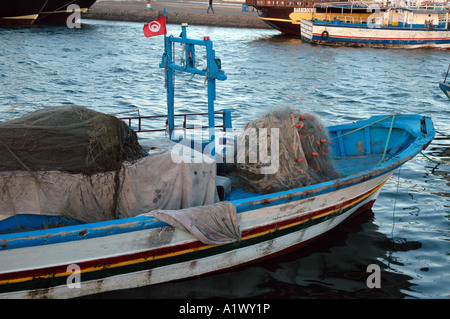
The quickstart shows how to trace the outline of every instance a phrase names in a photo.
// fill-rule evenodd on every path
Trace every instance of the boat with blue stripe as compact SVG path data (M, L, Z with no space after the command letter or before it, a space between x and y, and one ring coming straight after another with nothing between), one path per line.
M446 49L450 48L450 35L449 12L448 7L424 7L410 6L406 7L370 5L352 2L348 4L336 3L326 3L318 5L312 19L305 19L301 21L301 30L302 40L315 44L347 46L367 46L385 48L435 48Z
M159 209L152 212L135 211L133 216L95 222L85 222L62 215L16 213L0 221L0 298L71 298L121 289L127 289L200 276L237 267L288 252L310 243L352 217L372 207L384 185L396 170L427 147L434 138L435 132L431 117L414 114L388 114L375 116L357 122L320 128L328 132L329 142L317 141L330 149L336 170L341 173L338 177L307 185L262 194L235 187L227 187L227 175L217 176L219 169L219 158L207 163L185 163L181 166L186 176L195 179L198 187L187 186L183 191L198 196L201 187L206 181L198 176L209 172L214 189L222 189L220 199L210 204L170 210L164 216ZM165 37L165 49L160 66L165 71L168 89L168 112L167 131L173 144L176 127L173 99L173 71L202 74L208 82L208 131L218 135L214 130L216 113L214 109L215 81L227 79L216 56L210 39L196 40L189 39L184 25L180 37ZM148 184L157 183L157 178L169 173L159 168L135 174L131 183L120 185L124 189L141 180ZM170 154L157 152L132 163L124 163L129 169L135 170L141 161L161 161L173 167ZM196 68L194 46L206 46L208 66L202 70ZM188 214L199 211L202 215L190 224L184 222L180 228L166 216L187 218ZM156 189L154 201L152 193L136 189L141 199L150 198L150 203L167 198ZM183 66L177 65L173 59L172 49L181 46L183 53ZM224 230L213 238L204 236L210 225ZM224 132L231 128L230 112L224 109ZM217 145L214 136L208 135L211 142L201 146L200 152L212 145ZM207 218L213 221L203 230L198 228ZM297 126L302 117L292 116L292 127ZM142 116L138 116L140 133L146 131L141 125ZM35 172L34 180L41 178L40 172ZM22 195L10 192L9 197ZM95 182L97 176L91 175L91 181ZM120 171L128 175L125 167ZM164 182L170 182L170 176Z

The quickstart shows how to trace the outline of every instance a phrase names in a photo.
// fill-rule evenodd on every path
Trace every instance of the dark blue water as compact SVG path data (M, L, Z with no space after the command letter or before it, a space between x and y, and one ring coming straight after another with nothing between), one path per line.
M312 46L297 39L281 37L276 31L189 26L188 35L193 38L211 37L228 79L217 83L216 109L231 108L235 127L243 127L249 121L276 107L289 106L316 113L328 125L362 119L374 114L399 113L417 113L432 116L438 135L426 152L434 161L419 155L405 165L386 184L372 210L344 224L313 244L284 256L231 271L180 282L98 295L99 298L117 297L126 298L243 298L247 297L270 298L450 298L450 169L448 160L450 143L450 102L438 88L438 82L444 79L450 59L449 52L434 50L402 50L362 49ZM42 107L69 104L81 105L109 113L139 109L142 115L165 114L164 73L159 67L163 45L163 37L144 38L141 23L111 22L84 20L81 30L61 27L0 28L0 120L11 119ZM206 88L203 77L176 74L176 112L202 112L206 110ZM369 264L378 264L381 269L381 288L368 289L366 282L369 274L366 269ZM178 36L181 27L169 24L168 33Z

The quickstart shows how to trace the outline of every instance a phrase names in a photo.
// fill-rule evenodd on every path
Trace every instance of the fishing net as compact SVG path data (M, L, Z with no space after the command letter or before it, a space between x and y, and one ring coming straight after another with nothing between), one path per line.
M137 159L147 154L139 145L136 133L125 123L116 117L78 106L61 106L59 107L48 107L28 114L20 118L0 123L0 171L26 170L30 171L47 170L58 170L89 175L99 172L119 170L124 160Z
M245 131L238 138L236 165L237 172L241 182L240 186L247 190L263 194L297 188L332 179L339 175L335 170L330 153L330 142L327 131L316 116L287 108L271 112L247 124ZM245 145L245 152L239 152L239 145ZM252 162L252 157L257 160ZM253 144L257 141L257 147ZM266 151L267 155L263 156Z
M0 123L0 218L22 214L51 215L67 216L83 222L94 222L131 217L157 209L170 210L213 204L217 200L215 181L216 171L214 162L190 163L190 155L180 163L172 161L172 150L177 144L167 139L161 140L148 140L143 144L138 143L136 133L129 128L127 124L115 117L77 106L63 106L46 108L12 121Z

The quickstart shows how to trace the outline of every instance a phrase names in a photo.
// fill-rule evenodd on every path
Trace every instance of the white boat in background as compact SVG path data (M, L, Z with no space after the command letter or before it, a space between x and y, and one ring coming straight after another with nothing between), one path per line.
M427 7L409 6L401 7L391 6L387 7L357 3L344 4L340 3L326 3L318 5L312 19L302 19L301 24L301 34L302 40L315 44L350 46L366 46L386 48L439 48L446 49L450 48L449 11L447 7Z

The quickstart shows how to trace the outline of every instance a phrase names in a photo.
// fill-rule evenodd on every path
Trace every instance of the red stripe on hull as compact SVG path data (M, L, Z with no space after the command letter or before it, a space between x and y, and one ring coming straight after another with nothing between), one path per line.
M297 250L303 247L308 245L326 235L328 233L322 233L322 234L305 241L298 244L272 254L266 255L263 257L257 259L242 263L238 265L226 268L222 268L222 269L201 274L201 275L192 276L180 279L169 281L170 282L180 282L180 281L192 279L204 276L205 275L210 275L225 272L255 263L265 261L269 259L278 257L289 253ZM347 221L353 218L362 213L371 209L376 199L374 199L357 209L353 214L349 216L346 220Z
M361 39L365 39L384 40L419 40L448 40L450 37L444 37L436 38L438 37L430 38L396 38L376 37L367 37L355 36L351 36L331 35L331 34L328 36L338 38ZM320 36L323 34L319 33L313 33L314 36Z
M88 269L98 268L100 270L111 265L134 260L145 259L151 260L156 257L181 251L188 250L195 250L207 246L199 241L189 243L170 247L151 250L143 252L89 261L78 263L82 271ZM270 229L277 228L300 221L305 221L313 217L324 213L328 211L333 211L341 207L359 200L363 200L363 198L375 190L371 190L365 194L359 196L339 205L336 205L331 208L324 209L307 214L303 216L284 221L269 225L248 230L242 233L242 238L266 231ZM42 269L30 270L4 274L0 274L0 281L9 280L13 280L28 277L38 278L50 274L67 273L67 265L61 265ZM263 260L267 258L283 254L292 250L297 249L311 240L309 240L276 253L263 257L257 260ZM374 199L359 208L349 217L353 216L372 207ZM256 262L253 260L248 263ZM233 266L233 268L238 266Z
M251 262L239 265L239 266L247 264L265 260L285 254L296 250L327 234L327 232L326 232L319 235L308 240L292 246L286 249L277 252L252 261ZM363 212L371 209L375 201L375 199L363 205L359 208L346 219L347 220L348 220L354 217Z

